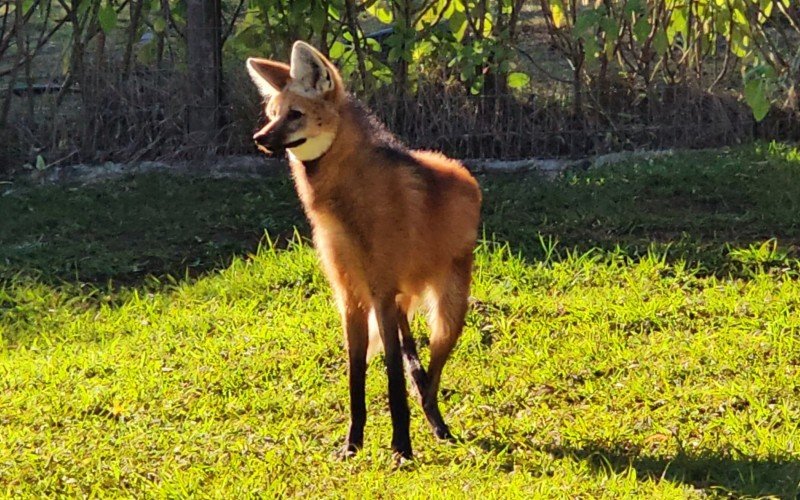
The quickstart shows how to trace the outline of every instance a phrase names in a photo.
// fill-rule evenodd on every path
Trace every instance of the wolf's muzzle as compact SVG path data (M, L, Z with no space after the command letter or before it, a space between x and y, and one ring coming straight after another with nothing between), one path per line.
M253 136L253 139L257 145L258 149L268 154L276 155L284 151L288 148L296 147L306 142L306 138L302 138L286 143L282 143L285 139L282 134L278 133L273 129L265 131L260 131Z

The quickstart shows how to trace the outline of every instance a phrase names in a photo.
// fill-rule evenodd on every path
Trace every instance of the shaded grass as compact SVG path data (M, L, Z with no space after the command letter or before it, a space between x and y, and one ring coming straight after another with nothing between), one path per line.
M800 169L797 150L778 144L761 144L729 150L685 153L647 162L629 163L583 172L569 172L552 182L530 174L483 175L480 180L484 194L483 224L487 238L505 242L532 262L546 257L550 243L558 242L558 252L621 249L629 256L642 256L654 245L672 262L683 260L710 275L746 274L754 263L780 268L783 254L796 258L800 244ZM21 272L55 284L64 280L105 284L109 279L123 284L140 284L149 276L183 276L226 267L233 256L254 252L265 231L282 243L297 230L305 237L310 233L287 172L258 179L205 179L186 176L146 175L95 185L35 187L21 183L0 185L0 212L5 216L0 227L0 277L9 277ZM756 257L763 242L775 238L780 245Z
M686 155L658 163L571 175L552 184L532 177L484 178L486 233L496 235L477 250L472 306L464 334L445 373L443 411L462 442L450 446L433 440L417 406L412 404L412 439L418 461L400 470L394 470L388 448L391 430L380 360L373 361L368 376L368 422L365 451L352 461L336 462L330 456L344 436L347 419L346 368L339 323L313 251L299 240L255 248L261 230L290 235L299 214L285 178L248 182L149 177L77 189L20 189L0 199L11 215L3 225L4 282L0 291L0 491L10 496L102 495L239 497L247 495L528 497L533 495L610 497L795 496L800 492L800 454L797 449L800 408L800 287L797 282L796 223L778 193L759 195L768 186L793 191L799 162L792 150L777 147ZM724 195L728 208L686 210L668 200L685 198L695 182L697 196ZM765 177L729 184L730 174L758 167ZM691 168L719 177L716 182L678 181ZM158 256L151 268L133 271L126 267L143 253ZM667 185L650 196L637 195L659 175ZM166 271L179 276L196 259L197 278L166 278ZM114 247L120 234L142 244ZM18 246L28 238L43 242L32 251ZM84 255L76 267L61 267L70 257ZM215 249L193 237L228 243ZM425 339L423 324L415 322L414 329ZM776 236L780 245L761 243ZM162 277L141 278L149 270ZM749 224L736 225L744 213Z
M267 229L276 237L291 236L296 226L307 234L307 225L287 174L271 176L261 180L237 179L205 179L188 176L150 174L85 186L52 186L8 185L0 200L0 212L6 217L0 229L0 275L9 276L21 271L51 282L63 280L103 283L110 279L126 284L138 284L148 276L184 275L187 271L192 274L226 266L234 255L254 251Z
M499 181L493 178L482 184L487 200L484 219L487 232L499 240L510 242L515 249L535 259L544 257L538 238L540 234L568 249L573 248L584 251L594 248L610 250L620 247L629 255L644 255L653 244L665 252L671 261L683 260L700 267L702 272L723 275L741 272L741 254L729 255L732 248L755 248L768 239L776 238L790 255L797 256L800 244L800 160L796 149L776 144L764 144L728 150L682 153L666 158L622 164L586 172L570 172L554 183L532 182L527 178L512 174Z

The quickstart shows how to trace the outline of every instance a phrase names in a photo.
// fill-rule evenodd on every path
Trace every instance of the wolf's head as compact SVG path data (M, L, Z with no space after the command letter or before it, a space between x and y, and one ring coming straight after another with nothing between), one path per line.
M265 110L269 123L252 137L261 150L273 154L288 149L295 158L302 161L317 159L330 148L339 126L339 107L346 97L340 75L331 62L315 49L302 41L297 41L293 46L290 65L265 59L249 58L246 63L249 74L263 96L268 99Z

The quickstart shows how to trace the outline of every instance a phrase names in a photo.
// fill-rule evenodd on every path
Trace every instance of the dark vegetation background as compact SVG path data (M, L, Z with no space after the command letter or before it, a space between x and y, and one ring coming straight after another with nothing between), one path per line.
M243 59L255 55L286 60L293 40L307 39L337 62L353 91L366 100L390 127L413 146L436 148L458 157L513 159L534 156L575 156L638 148L726 146L758 138L797 139L800 135L796 89L800 71L800 10L792 0L732 0L724 2L687 2L683 0L191 0L11 0L0 6L0 172L7 173L21 168L42 169L64 163L120 161L254 152L249 138L261 119L257 96L245 73Z

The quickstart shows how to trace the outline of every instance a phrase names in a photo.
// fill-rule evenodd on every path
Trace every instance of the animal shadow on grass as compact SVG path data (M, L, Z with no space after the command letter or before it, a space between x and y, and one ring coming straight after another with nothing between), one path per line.
M780 456L765 458L727 456L719 452L707 450L694 454L681 449L674 457L650 457L639 448L624 444L593 442L589 441L579 446L547 445L536 447L532 451L546 453L556 459L569 459L585 462L597 475L624 474L633 468L639 481L667 481L677 484L683 484L696 489L736 497L774 497L790 499L800 499L800 462L796 457ZM489 437L473 439L468 438L458 439L457 445L477 446L486 453L495 455L506 454L506 459L502 460L498 469L503 472L514 472L515 460L510 453L516 448L513 442ZM442 458L441 463L446 464L448 459Z
M800 461L791 457L760 458L724 456L716 452L708 451L692 454L682 450L672 458L646 456L637 449L621 445L590 442L579 447L559 446L545 446L541 450L556 458L571 458L584 461L598 474L623 473L633 468L639 480L667 481L684 484L700 490L710 490L737 497L746 496L790 498L800 498Z

